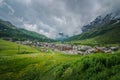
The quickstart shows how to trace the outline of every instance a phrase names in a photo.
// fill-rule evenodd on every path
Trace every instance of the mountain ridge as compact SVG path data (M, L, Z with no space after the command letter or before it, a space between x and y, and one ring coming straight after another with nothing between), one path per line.
M70 37L64 41L69 41L67 42L73 41L71 42L77 41L81 42L81 40L84 41L88 40L92 40L94 42L91 42L91 44L95 42L94 41L96 42L105 44L106 43L114 43L112 44L116 43L120 43L120 39L118 38L120 35L120 19L118 16L116 19L115 15L113 18L113 16L111 17L112 14L107 14L106 16L102 18L99 16L93 21L89 24L85 26L83 26L82 31L83 31L82 34L77 35Z
M85 32L92 28L97 27L104 26L102 25L108 24L112 21L120 20L120 12L118 11L116 12L112 12L105 15L101 15L95 18L95 20L94 20L87 25L86 25L82 27L82 31Z
M36 32L30 31L27 30L22 28L18 28L8 21L3 21L5 20L0 19L0 38L9 37L13 39L14 40L38 40L44 42L48 42L55 41L43 35Z

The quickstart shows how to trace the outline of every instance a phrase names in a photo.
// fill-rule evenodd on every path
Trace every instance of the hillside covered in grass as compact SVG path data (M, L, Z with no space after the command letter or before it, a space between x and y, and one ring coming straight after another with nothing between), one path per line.
M119 44L120 42L120 37L119 39L120 33L120 24L119 20L113 20L108 23L103 25L95 25L91 27L93 28L91 28L87 31L86 31L81 34L74 36L71 37L65 40L67 42L77 43L76 42L83 44L89 44L87 43L95 44Z
M26 52L30 52L29 54L27 53L20 53L22 54L17 53L18 49L18 47L17 49L18 44L15 43L2 40L0 40L0 80L119 80L120 78L120 56L120 51L110 54L98 53L84 56L76 55L72 55L64 54L60 52L57 52L50 50L47 52L41 52L40 48L36 48L23 45L20 45L21 47L21 51L27 50L26 51Z
M11 38L16 41L17 40L38 40L44 42L48 42L55 41L51 39L46 37L47 36L45 36L41 34L35 33L37 32L30 31L20 28L18 28L9 22L8 21L4 21L0 19L0 38Z
M0 55L14 55L18 54L22 53L20 54L29 53L37 53L40 51L38 50L33 47L22 45L11 42L2 40L0 38Z

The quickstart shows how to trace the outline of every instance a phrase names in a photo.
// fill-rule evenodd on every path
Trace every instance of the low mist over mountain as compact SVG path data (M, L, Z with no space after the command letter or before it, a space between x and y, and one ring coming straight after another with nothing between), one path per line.
M0 0L0 19L2 19L8 21L9 21L16 26L20 28L22 28L39 33L51 38L55 39L58 36L56 36L59 32L63 32L66 35L71 36L80 34L82 32L82 28L83 26L88 24L94 20L97 16L104 15L109 14L107 13L115 12L120 10L120 0L56 0L58 1L54 0ZM100 17L103 18L102 16Z
M93 21L89 24L85 26L82 27L82 31L85 32L92 28L97 27L99 27L103 25L108 24L112 21L116 21L119 22L120 18L120 11L116 11L116 12L109 13L105 15L101 15L99 16Z
M82 34L76 35L65 40L66 41L79 41L80 43L80 40L85 41L86 41L86 40L91 42L92 43L105 43L103 44L108 43L115 43L113 44L118 43L120 43L120 37L119 39L120 33L120 13L119 10L116 14L116 12L114 13L110 13L104 16L99 16L89 24L85 26L83 26L82 31L83 31Z
M12 26L14 25L18 27L20 31L21 27L24 30L32 31L36 33L38 33L43 36L44 35L49 38L55 39L60 41L64 41L66 38L67 40L71 38L67 38L78 35L82 35L82 37L80 37L74 38L77 40L89 38L98 36L99 34L99 37L101 33L104 34L104 31L101 30L106 29L108 29L109 32L109 30L107 26L109 26L109 28L113 27L113 23L116 27L118 23L119 25L120 13L120 0L96 0L91 1L89 0L57 0L59 1L53 0L10 0L0 0L0 19L2 19L8 21L10 21L5 24L8 26ZM39 36L40 38L42 37L40 36Z
M25 29L15 27L14 25L7 21L0 20L0 38L4 38L2 39L6 38L4 39L10 38L14 40L35 40L44 42L48 41L47 42L55 41L51 39L50 39L45 36L41 34L39 34L35 32L29 31Z

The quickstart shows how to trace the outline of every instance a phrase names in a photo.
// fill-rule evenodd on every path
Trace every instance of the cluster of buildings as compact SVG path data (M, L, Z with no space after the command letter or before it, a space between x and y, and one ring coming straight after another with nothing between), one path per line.
M41 46L41 43L37 41L34 41L26 40L24 41L14 41L18 44L20 44L32 46L37 46L35 47Z
M100 47L96 46L94 47L82 45L76 45L66 44L62 44L48 43L42 43L41 47L43 47L47 49L48 48L52 49L54 51L58 51L62 52L66 54L78 54L85 55L93 53L101 53L99 52L104 53L113 53L113 52L118 50L120 48L118 47L111 47L113 46L105 47Z
M97 46L93 47L84 45L76 45L66 44L52 43L43 42L33 41L25 40L27 41L16 41L16 43L21 44L33 46L39 47L43 47L40 49L44 52L47 52L49 48L50 49L54 51L58 51L62 52L66 54L76 54L85 55L95 53L101 53L99 52L104 53L113 53L113 52L118 50L120 48L118 47L111 47L113 46L105 47L101 47Z
M78 54L85 55L95 53L101 53L99 52L104 53L113 53L115 51L119 50L120 47L118 46L116 46L112 47L114 46L101 47L97 46L93 47L85 45L76 45L68 44L54 43L43 42L35 41L26 40L24 41L14 41L18 44L29 45L29 46L42 47L41 50L45 52L47 52L49 48L50 49L54 51L58 51L62 52L66 54ZM12 38L5 37L3 38L2 39L10 41L12 41Z

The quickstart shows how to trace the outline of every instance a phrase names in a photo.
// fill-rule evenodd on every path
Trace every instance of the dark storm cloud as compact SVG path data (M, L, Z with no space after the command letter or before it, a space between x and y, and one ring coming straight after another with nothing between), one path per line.
M35 31L39 33L43 34L49 37L55 38L57 34L61 32L65 34L70 36L72 35L81 33L81 27L86 24L87 24L93 20L98 16L104 14L110 13L110 12L119 10L120 8L120 0L0 0L0 18L11 21L12 23L21 28L25 28L29 30Z

